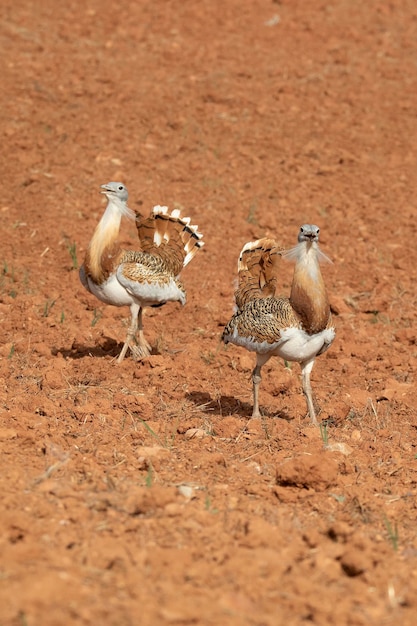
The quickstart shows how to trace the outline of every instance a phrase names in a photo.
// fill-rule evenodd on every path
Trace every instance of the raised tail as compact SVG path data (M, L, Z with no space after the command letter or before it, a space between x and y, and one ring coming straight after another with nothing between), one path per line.
M275 240L264 238L253 242L246 243L240 254L238 264L238 287L235 293L235 298L238 309L242 309L245 304L252 300L274 296L275 294L277 279L277 264L281 255L282 248L278 246Z
M167 207L158 205L153 208L149 217L145 218L139 213L136 214L136 224L141 245L143 251L162 258L174 275L178 276L182 268L186 266L204 244L202 240L203 235L198 230L198 226L190 224L191 218L181 216L179 209L173 209L170 213Z

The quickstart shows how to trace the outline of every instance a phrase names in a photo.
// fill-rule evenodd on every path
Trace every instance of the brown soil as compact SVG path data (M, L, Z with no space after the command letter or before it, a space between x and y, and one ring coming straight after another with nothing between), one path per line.
M0 32L2 48L1 133L2 140L0 346L1 409L0 622L1 626L106 625L320 625L415 624L417 612L416 465L416 306L415 199L417 195L417 10L415 0L352 3L347 1L175 0L37 2L3 0ZM288 247L294 245L300 224L307 222L320 225L322 249L335 263L324 268L338 334L330 351L318 359L311 376L326 427L309 427L297 364L288 369L278 358L265 365L260 397L263 419L251 420L253 355L218 341L232 311L237 257L244 242L269 234ZM82 289L76 270L105 204L98 186L113 179L128 185L131 207L147 210L155 204L183 207L203 232L207 244L182 275L189 298L184 309L174 303L145 313L145 331L156 352L147 361L114 363L125 335L128 310L106 307ZM121 240L134 248L135 229L125 222ZM289 292L291 265L282 277L282 293Z

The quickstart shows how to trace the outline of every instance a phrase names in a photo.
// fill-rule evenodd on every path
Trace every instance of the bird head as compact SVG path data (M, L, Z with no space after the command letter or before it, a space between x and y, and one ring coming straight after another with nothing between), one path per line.
M308 255L313 254L319 262L332 262L320 249L318 244L319 240L319 234L320 230L319 227L313 224L305 224L301 226L298 236L298 244L294 247L281 253L282 257L286 259L298 262L306 254Z
M131 219L135 219L135 213L127 205L128 195L128 191L125 185L120 182L109 182L109 183L101 185L101 193L106 196L110 205L127 218Z
M109 183L101 185L101 189L102 189L101 193L105 195L109 199L117 198L123 202L127 203L128 197L128 193L127 189L123 183L119 182L109 182Z
M305 224L301 226L298 237L298 243L307 242L313 243L314 242L318 243L319 239L319 234L320 230L318 226L310 224Z

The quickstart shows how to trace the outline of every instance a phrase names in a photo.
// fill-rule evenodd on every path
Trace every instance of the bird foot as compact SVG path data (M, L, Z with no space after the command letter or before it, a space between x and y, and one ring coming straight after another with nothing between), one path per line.
M315 415L311 415L310 413L307 413L305 417L306 420L309 420L307 426L318 427L319 425L319 423Z
M119 356L117 361L120 364L123 360L129 348L135 361L141 360L151 354L151 346L144 340L138 342L133 338L128 338L125 343Z
M134 360L137 361L147 357L151 354L152 348L148 342L144 341L140 343L134 344L129 346Z

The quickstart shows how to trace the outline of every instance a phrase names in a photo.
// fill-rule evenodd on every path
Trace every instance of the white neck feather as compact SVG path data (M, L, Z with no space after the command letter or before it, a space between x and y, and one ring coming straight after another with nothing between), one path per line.
M117 239L119 234L122 214L129 218L134 219L135 215L133 211L127 207L126 203L115 197L109 198L107 206L103 215L95 230L89 246L89 266L90 272L94 280L98 282L102 279L103 274L102 265L102 256L106 248L113 245Z
M98 226L102 232L108 229L120 228L121 217L124 216L130 219L135 219L135 213L127 205L127 204L116 197L110 197L105 211L100 221Z
M311 265L319 263L333 263L320 249L317 242L313 242L309 245L305 242L301 242L291 249L281 252L282 257L287 260L306 265Z

